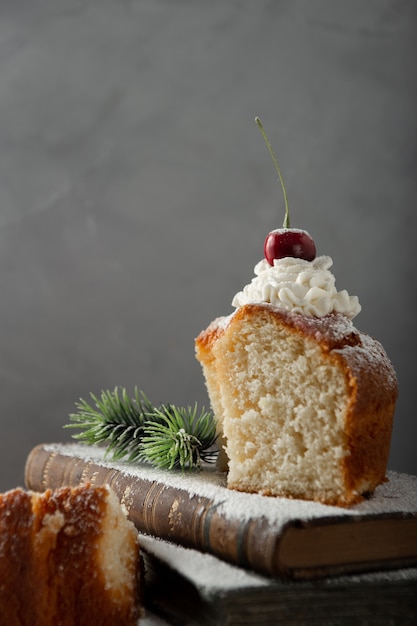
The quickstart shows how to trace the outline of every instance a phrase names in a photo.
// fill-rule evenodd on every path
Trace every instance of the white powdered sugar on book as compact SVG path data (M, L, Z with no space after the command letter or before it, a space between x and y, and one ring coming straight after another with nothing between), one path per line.
M194 585L202 594L208 597L219 592L256 588L263 589L282 586L306 584L312 584L287 581L277 581L243 569L225 562L210 554L204 553L149 536L140 534L140 544L145 551L151 554ZM342 583L360 584L365 583L379 583L409 580L413 580L417 583L417 568L406 568L397 570L338 576L322 580L315 584L331 586Z
M190 498L196 495L211 500L216 507L217 512L228 518L243 521L263 517L273 524L276 529L295 519L310 520L316 518L349 515L358 516L378 514L401 513L417 513L417 477L390 471L387 474L387 482L379 486L370 498L358 504L348 507L331 506L311 501L272 497L234 491L226 488L226 474L218 471L211 466L206 467L201 471L189 471L159 470L145 464L135 464L111 460L107 457L103 448L76 444L49 444L44 446L44 450L83 459L87 462L92 462L119 471L125 475L151 482L161 483L169 487L186 491Z

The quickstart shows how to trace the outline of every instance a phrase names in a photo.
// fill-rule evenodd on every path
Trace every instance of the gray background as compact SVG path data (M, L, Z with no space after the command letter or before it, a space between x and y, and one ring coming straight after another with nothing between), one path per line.
M400 387L389 467L417 474L415 446L415 281L416 135L416 2L412 0L227 0L1 0L0 5L0 470L1 490L22 484L25 458L36 443L70 440L70 432L61 429L78 398L121 384L131 392L136 384L155 401L208 404L200 368L194 357L194 337L217 315L230 313L232 295L250 280L268 231L283 224L283 201L272 163L253 117L261 117L278 156L286 182L294 226L309 229L320 253L333 256L337 286L359 296L363 308L355 325L381 340L397 369Z

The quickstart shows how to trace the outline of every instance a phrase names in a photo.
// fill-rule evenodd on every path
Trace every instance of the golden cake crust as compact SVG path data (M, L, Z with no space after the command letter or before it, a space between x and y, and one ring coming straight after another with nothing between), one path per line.
M41 625L80 626L112 626L116 623L135 626L140 615L140 579L138 538L132 524L125 519L115 496L105 487L92 487L85 485L77 488L64 488L39 494L16 489L0 495L0 623L10 626L25 624ZM124 542L123 554L113 555L111 545L114 539L117 545L117 532ZM113 585L111 568L121 576L121 581Z

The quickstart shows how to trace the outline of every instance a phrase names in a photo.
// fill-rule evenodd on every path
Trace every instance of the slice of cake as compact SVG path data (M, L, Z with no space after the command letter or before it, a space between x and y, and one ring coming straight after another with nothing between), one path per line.
M9 626L110 626L117 624L135 626L142 612L140 593L141 586L139 549L137 532L126 516L115 494L108 487L94 487L86 485L75 488L64 488L39 494L18 489L0 495L0 623Z
M288 257L259 263L255 269L256 277L234 298L235 314L215 320L196 338L196 355L202 366L209 395L227 457L229 488L264 494L318 500L324 503L346 505L353 503L384 481L389 451L393 417L397 394L397 382L394 369L381 345L375 340L356 329L350 320L361 310L357 298L336 290L334 277L329 270L332 262L329 257L319 257L311 261Z

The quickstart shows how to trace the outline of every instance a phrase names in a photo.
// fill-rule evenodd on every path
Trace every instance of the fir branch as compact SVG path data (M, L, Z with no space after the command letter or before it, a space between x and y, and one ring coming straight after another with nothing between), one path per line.
M200 467L202 461L214 462L218 452L214 447L216 439L216 426L213 414L202 409L198 414L197 404L192 408L178 408L171 404L162 404L155 408L144 393L135 388L134 398L130 398L125 389L116 388L112 391L102 391L100 398L90 393L93 404L81 399L75 404L79 412L70 414L70 423L64 428L76 428L82 431L72 436L76 439L90 445L107 444L107 452L115 461L124 458L129 462L144 461L161 468L193 468Z
M212 462L217 458L217 451L212 449L216 439L216 426L212 414L203 410L198 416L196 404L193 409L189 406L186 411L171 405L164 405L154 413L161 421L153 423L149 422L145 425L144 434L141 445L144 458L153 464L166 469L190 467L200 467L201 461Z

